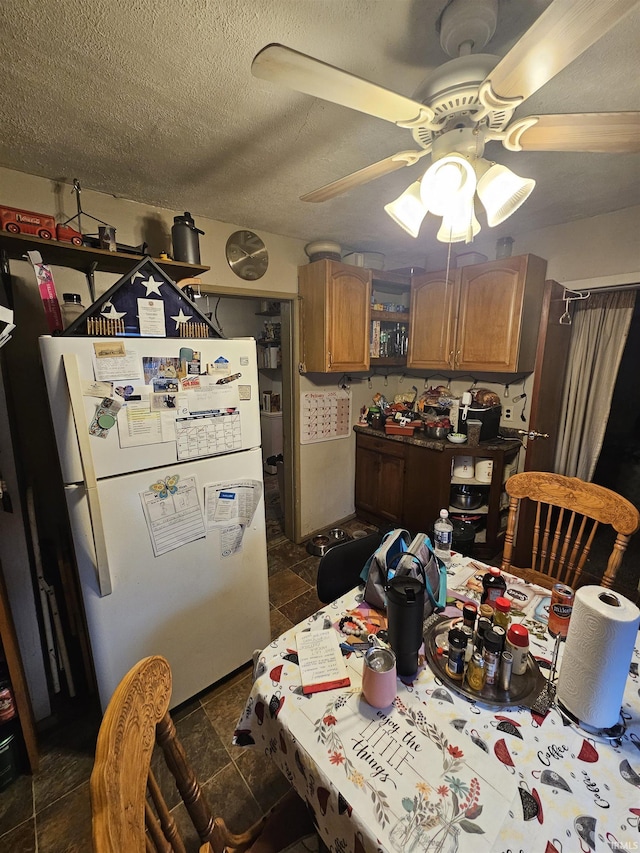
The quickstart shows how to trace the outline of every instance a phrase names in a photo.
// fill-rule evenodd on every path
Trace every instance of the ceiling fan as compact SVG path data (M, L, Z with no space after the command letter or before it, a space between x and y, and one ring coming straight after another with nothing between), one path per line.
M640 112L624 112L533 115L511 121L516 108L615 26L639 0L554 0L504 57L472 52L483 48L492 37L497 23L498 0L452 0L441 15L440 43L451 59L439 67L409 98L280 44L269 44L253 58L252 75L390 122L409 130L419 148L401 151L302 196L304 202L323 202L403 167L412 165L431 152L432 164L421 179L412 183L398 199L384 206L387 213L415 238L428 211L443 218L437 238L445 242L471 241L481 228L476 216L475 194L485 209L489 227L504 221L524 202L535 186L535 181L519 177L504 166L483 158L486 141L498 141L509 150L620 153L640 151Z

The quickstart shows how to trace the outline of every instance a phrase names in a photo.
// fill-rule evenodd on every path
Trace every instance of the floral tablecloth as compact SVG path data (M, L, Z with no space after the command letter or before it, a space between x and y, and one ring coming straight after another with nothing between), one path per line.
M461 851L508 853L562 853L598 851L640 850L640 698L638 669L640 644L636 643L621 711L627 730L617 742L591 737L567 721L554 707L544 718L523 707L495 708L466 699L437 678L428 666L422 667L412 684L399 681L394 707L380 711L369 706L361 696L362 655L351 652L346 659L352 686L307 696L302 693L296 649L296 634L303 630L337 630L341 619L362 601L362 590L355 589L281 636L263 651L255 669L257 675L234 736L234 744L261 749L274 760L313 812L321 837L333 853L392 853L455 853ZM513 578L507 589L518 619L529 626L534 656L544 662L551 657L552 643L542 622L547 593ZM478 597L483 565L456 555L449 571L449 588L471 598Z

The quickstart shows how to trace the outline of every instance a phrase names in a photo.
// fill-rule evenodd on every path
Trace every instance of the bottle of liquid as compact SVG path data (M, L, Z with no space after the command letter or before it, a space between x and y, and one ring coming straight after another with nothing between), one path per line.
M63 303L60 307L63 323L64 330L69 326L86 310L82 304L80 295L76 293L63 293Z
M451 562L451 552L453 532L453 525L449 518L449 512L445 509L441 509L439 517L434 524L434 548L436 556L448 567Z
M504 597L499 597L495 600L494 625L501 625L506 630L508 630L510 624L511 618L510 616L511 604L510 600Z
M182 215L174 217L174 224L171 229L174 260L194 264L200 264L199 235L205 233L196 227L190 212L187 211Z
M503 595L506 590L506 582L499 568L490 566L490 570L484 575L482 583L483 585L483 592L481 598L481 604L487 603L495 609L495 600Z

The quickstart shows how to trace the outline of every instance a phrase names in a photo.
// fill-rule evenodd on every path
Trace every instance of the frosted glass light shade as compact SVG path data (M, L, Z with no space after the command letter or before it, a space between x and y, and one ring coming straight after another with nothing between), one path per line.
M436 236L438 241L446 243L466 242L467 243L471 242L481 229L480 224L477 219L474 212L472 199L468 199L458 205L443 217L441 226Z
M421 181L421 199L430 211L437 215L444 216L457 204L472 197L476 187L476 178L474 170L470 162L460 155L455 154L446 156L436 161L427 171Z
M416 181L411 185L394 201L384 206L385 212L399 225L413 237L417 238L422 222L428 211L428 207L422 202L420 191L420 181Z
M477 194L485 209L489 226L493 227L501 223L519 208L532 192L535 186L535 180L520 177L501 164L494 164L480 178L477 185Z

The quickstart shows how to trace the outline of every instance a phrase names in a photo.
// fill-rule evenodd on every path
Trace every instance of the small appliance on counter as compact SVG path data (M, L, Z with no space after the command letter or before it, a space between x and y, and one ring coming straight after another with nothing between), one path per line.
M467 420L480 420L482 424L479 441L488 441L498 437L502 408L500 405L487 408L468 407L468 417L466 420L460 419L458 430L460 433L467 434Z
M457 431L463 434L467 435L467 423L470 419L482 422L479 439L480 443L498 437L502 409L500 399L496 393L488 389L480 388L474 390L473 393L465 392L462 399L462 404Z

